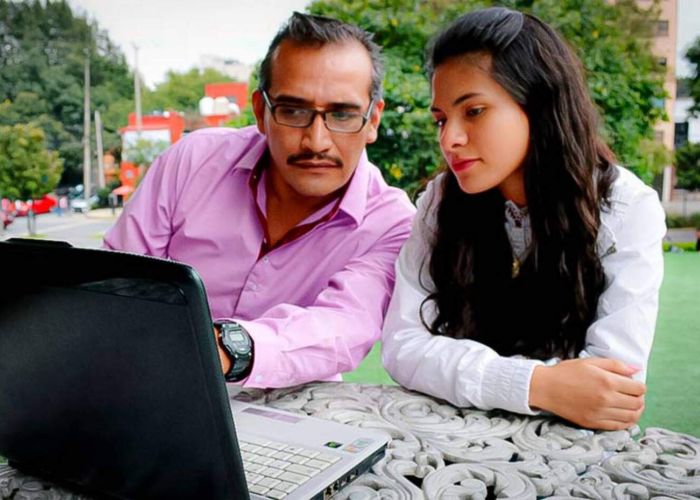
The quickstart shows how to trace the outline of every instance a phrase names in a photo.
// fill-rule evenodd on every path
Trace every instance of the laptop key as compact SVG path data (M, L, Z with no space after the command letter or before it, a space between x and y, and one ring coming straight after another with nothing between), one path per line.
M309 480L311 478L308 476L291 472L285 472L279 476L279 479L290 482L300 485Z
M289 458L289 462L300 465L304 464L310 460L309 458L304 457L300 455L295 455Z
M281 491L274 489L276 490L272 490L265 494L269 498L271 498L277 500L277 499L281 499L287 496L287 494Z
M267 448L262 448L256 452L259 455L265 456L272 457L278 453L280 452L274 448L270 448L266 447Z
M255 473L261 473L259 472L267 467L260 464L252 463L244 463L244 468L247 472L249 471Z
M305 450L305 449L299 446L292 445L288 445L285 447L285 451L289 453L295 454L299 454L301 452Z
M255 456L250 459L251 463L252 462L266 466L269 466L274 460L274 459L270 457L259 456Z
M266 494L270 489L270 488L262 486L255 484L248 486L248 488L250 493L261 494Z
M258 482L255 484L271 488L273 488L281 482L280 480L272 478L268 478L267 477L263 478Z
M292 458L293 454L283 451L279 451L275 453L272 457L280 460L288 460L291 456Z
M284 450L287 446L286 444L278 442L270 442L265 446L279 450Z
M281 460L276 460L268 465L272 467L283 470L287 468L291 463L287 461Z
M298 488L298 485L294 483L283 481L274 488L276 489L282 491L286 493L289 493Z
M253 473L248 473L250 474L245 474L246 480L246 481L250 487L251 484L255 484L259 482L263 479L263 476L259 474Z
M292 464L285 471L301 474L308 476L313 476L319 473L320 470L310 467L304 465Z
M330 466L332 464L329 462L316 459L309 459L304 465L318 469L322 470Z
M259 473L264 476L273 478L277 478L278 476L282 474L283 470L275 468L271 466L270 467L266 467L262 470Z
M341 459L340 458L340 457L331 454L325 453L319 453L315 458L315 459L325 461L330 463L334 463Z
M311 459L319 455L319 452L317 451L312 450L308 449L304 449L297 454Z

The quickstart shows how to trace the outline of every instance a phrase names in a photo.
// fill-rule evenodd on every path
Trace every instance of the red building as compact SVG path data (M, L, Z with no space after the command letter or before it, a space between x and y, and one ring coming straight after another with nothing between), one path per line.
M248 103L248 84L245 82L227 82L223 83L214 83L205 85L205 96L200 103L200 112L208 126L221 126L239 114L241 110L245 108Z
M174 143L181 138L185 128L185 119L179 112L170 111L159 115L142 115L142 125L139 131L137 127L135 113L130 113L128 119L128 125L119 130L122 136L122 152L126 151L140 140L146 140L154 143L161 142L169 145ZM143 172L141 167L123 159L120 168L120 180L122 185L118 190L117 194L127 197L129 193L133 191L140 176Z

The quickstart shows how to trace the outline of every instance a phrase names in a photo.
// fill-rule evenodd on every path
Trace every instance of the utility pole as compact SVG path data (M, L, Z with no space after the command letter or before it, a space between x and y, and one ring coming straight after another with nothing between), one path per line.
M90 63L88 50L85 51L84 88L84 123L83 146L84 157L83 170L83 176L84 196L86 200L89 200L91 193L91 161L90 138L90 121L91 117L90 112Z
M141 89L139 72L138 65L138 51L139 47L135 44L133 44L135 52L134 77L135 106L136 119L137 139L140 139L142 128L141 94Z
M98 176L97 183L100 189L105 187L104 160L104 156L102 139L102 126L100 114L97 109L95 112L95 124L96 138L97 156Z

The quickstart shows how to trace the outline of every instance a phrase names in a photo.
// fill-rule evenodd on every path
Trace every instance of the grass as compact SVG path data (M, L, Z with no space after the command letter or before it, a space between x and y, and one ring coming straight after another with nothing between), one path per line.
M660 427L700 437L700 253L684 253L674 254L666 253L665 258L666 271L660 298L660 308L655 340L648 371L648 389L645 412L640 423L642 427ZM355 371L344 375L344 380L348 382L388 384L394 383L382 366L378 343Z

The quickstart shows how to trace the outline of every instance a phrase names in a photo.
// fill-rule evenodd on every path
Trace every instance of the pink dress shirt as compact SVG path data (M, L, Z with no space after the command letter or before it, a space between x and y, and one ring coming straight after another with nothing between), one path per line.
M408 238L415 209L404 192L386 185L378 169L363 155L334 216L316 225L312 230L260 257L264 234L249 181L257 163L267 148L266 139L254 126L239 130L210 128L194 132L172 146L154 162L116 224L106 233L103 245L107 248L171 259L193 266L203 279L214 319L235 319L251 334L255 347L253 370L243 384L249 387L286 387L317 380L340 379L339 373L355 369L380 336L383 319L394 284L394 264L402 243ZM333 201L299 224L309 224L327 215L337 205ZM257 185L257 208L265 215L265 183L263 178Z

